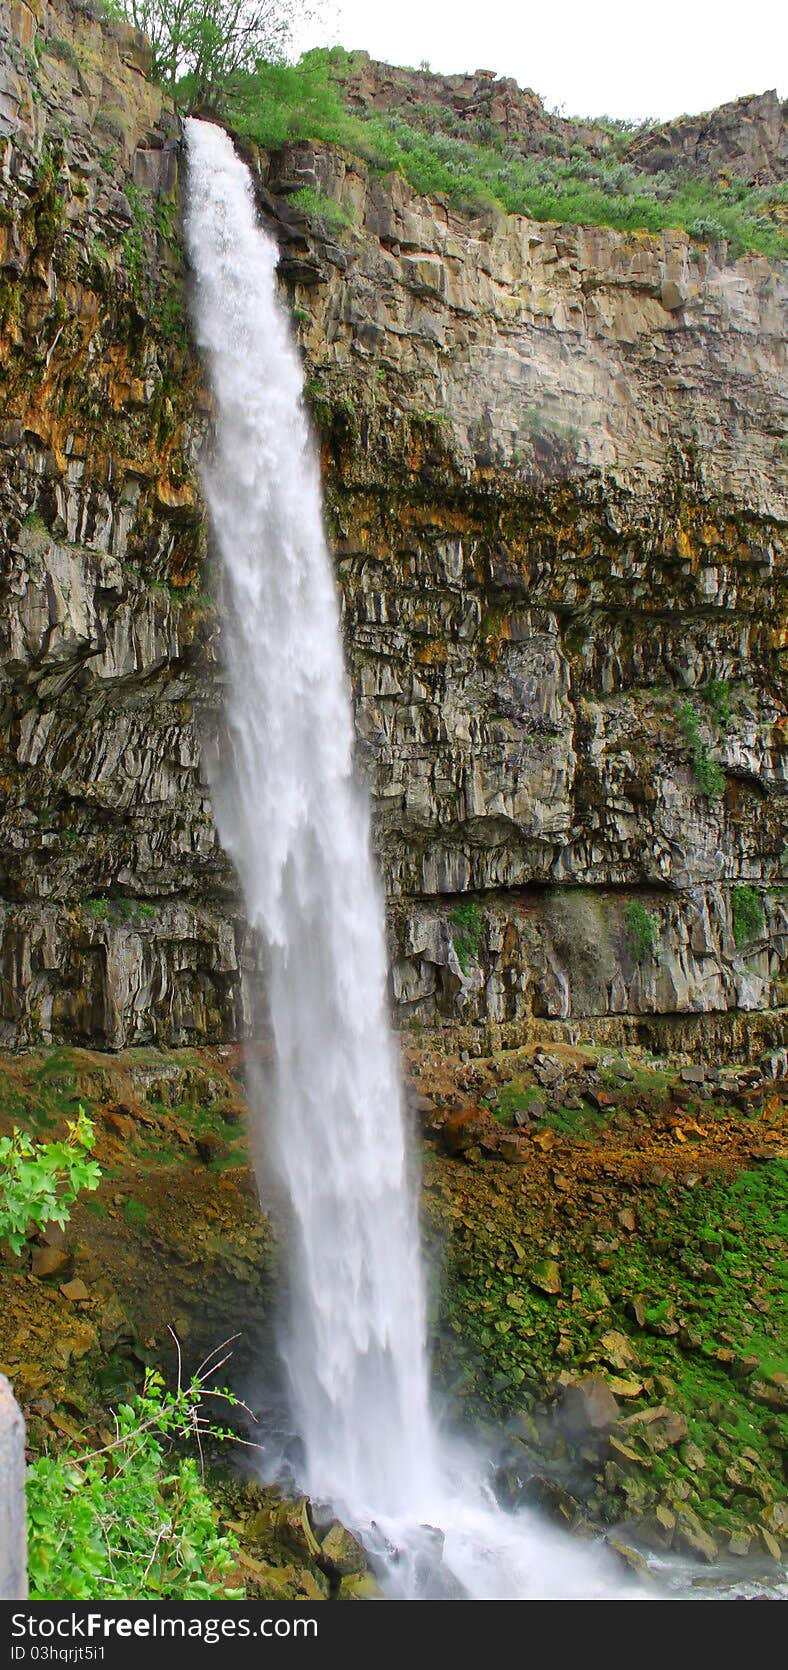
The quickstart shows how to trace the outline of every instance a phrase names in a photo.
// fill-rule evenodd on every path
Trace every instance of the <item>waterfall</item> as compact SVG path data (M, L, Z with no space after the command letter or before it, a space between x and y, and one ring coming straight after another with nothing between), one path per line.
M383 908L371 861L366 803L354 782L352 713L341 648L339 605L323 524L319 472L303 404L301 367L275 287L276 243L257 223L250 175L223 130L194 119L186 123L190 176L186 231L195 284L193 314L216 405L215 448L203 478L222 579L225 710L230 762L214 792L219 835L240 876L248 919L261 932L268 954L267 994L275 1056L272 1104L266 1111L268 1138L292 1216L290 1311L284 1348L295 1420L306 1454L301 1482L311 1495L331 1501L369 1535L382 1534L399 1549L397 1593L416 1593L428 1525L445 1538L444 1563L464 1592L484 1599L609 1594L614 1591L596 1556L523 1516L504 1515L485 1491L478 1459L441 1443L429 1415L424 1296L416 1202L396 1054L388 1023Z
M269 953L267 992L276 1057L272 1115L276 1164L292 1208L294 1242L290 1324L285 1347L297 1426L306 1449L308 1487L319 1495L336 1496L338 1480L350 1501L395 1514L407 1506L430 1464L423 1283L397 1063L386 1016L386 960L382 908L372 868L366 808L352 775L353 721L342 657L338 600L323 526L319 477L302 398L302 369L275 291L276 243L257 225L249 175L222 129L190 121L188 131L192 176L187 235L196 277L197 338L207 357L218 414L215 455L204 476L207 499L222 569L227 681L225 701L233 758L231 780L216 798L220 836L241 877L248 919L261 931Z

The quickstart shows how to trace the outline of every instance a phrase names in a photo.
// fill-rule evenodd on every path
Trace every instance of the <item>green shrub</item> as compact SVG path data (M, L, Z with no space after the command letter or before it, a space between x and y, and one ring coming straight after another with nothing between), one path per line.
M337 232L348 228L352 223L352 216L340 202L321 191L308 187L302 187L289 198L290 204L298 208L311 219L321 220L327 228Z
M91 917L98 922L103 922L108 919L110 906L108 898L102 897L97 897L86 900L84 904L84 908Z
M722 679L713 679L703 686L700 693L716 717L721 728L729 724L731 717L731 705L730 692L727 682Z
M718 242L725 238L725 228L719 220L710 216L700 216L691 222L688 228L690 236L696 241L709 242Z
M734 887L732 893L732 912L734 940L737 948L760 935L765 925L765 915L761 893L747 884L741 884Z
M470 964L476 961L482 945L484 928L483 919L478 904L471 900L458 905L451 913L451 922L460 932L452 932L452 939L457 959L463 974L467 974Z
M725 788L725 774L718 762L713 759L708 750L704 747L699 757L693 761L693 769L696 781L704 796L709 799L719 798L723 796Z
M629 903L627 914L627 921L636 961L640 964L647 956L655 954L659 941L659 925L657 917L649 913L640 900Z
M722 797L725 786L725 775L723 769L710 753L708 748L701 738L697 715L690 703L686 701L679 710L679 721L689 754L693 774L702 793L709 799Z
M22 525L26 530L37 535L49 535L49 530L46 523L43 518L37 510L31 509L24 518Z
M44 43L44 49L45 53L75 68L79 67L79 59L73 43L65 38L54 36Z
M6 1240L16 1254L22 1251L30 1225L40 1229L52 1221L64 1226L69 1220L69 1208L81 1189L96 1190L102 1175L98 1164L87 1157L94 1146L94 1126L80 1106L77 1120L68 1122L66 1141L38 1144L26 1133L15 1127L11 1137L0 1138L0 1240Z
M158 907L150 902L124 897L110 899L103 896L84 900L83 909L96 921L102 923L112 920L122 921L132 921L156 917Z
M537 220L579 224L605 224L624 230L684 227L696 239L726 238L732 255L749 248L774 257L786 253L786 236L770 216L783 195L783 187L751 187L736 179L727 185L670 172L647 175L614 153L599 155L579 142L555 155L528 153L515 134L509 144L496 126L463 124L460 132L452 132L452 114L436 101L407 111L380 110L363 118L345 106L342 96L349 56L336 50L314 49L293 66L283 63L259 64L254 74L236 78L227 106L234 127L270 152L299 139L333 144L363 159L374 171L399 173L420 193L447 197L456 206L525 214Z
M206 1421L200 1410L206 1385L199 1375L176 1393L166 1393L160 1374L149 1370L142 1394L117 1409L117 1438L100 1451L84 1456L67 1453L39 1457L27 1470L28 1566L31 1600L176 1598L180 1599L243 1598L243 1589L225 1587L236 1562L236 1539L217 1529L215 1511L194 1458L176 1456L170 1447L173 1440L207 1434L226 1438L229 1434ZM206 1393L233 1404L238 1401L224 1389Z

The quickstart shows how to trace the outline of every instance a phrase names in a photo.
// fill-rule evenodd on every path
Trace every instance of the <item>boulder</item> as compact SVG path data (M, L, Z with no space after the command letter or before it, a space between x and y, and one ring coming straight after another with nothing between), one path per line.
M302 1498L296 1501L285 1501L275 1510L270 1519L271 1526L275 1531L279 1542L301 1560L314 1560L321 1554L321 1548L310 1523L307 1498Z
M555 1131L549 1126L534 1133L532 1139L535 1145L543 1152L549 1152L555 1145L557 1140Z
M89 1297L88 1289L84 1282L79 1278L75 1278L61 1285L60 1291L63 1296L72 1302L77 1303L86 1301Z
M659 1452L683 1442L688 1435L688 1422L685 1415L661 1405L651 1408L639 1411L628 1418L626 1424L633 1431L641 1430L650 1449Z
M759 1525L757 1529L758 1540L762 1550L768 1557L779 1564L782 1558L780 1544L774 1535L763 1525Z
M506 1136L501 1138L498 1148L501 1158L510 1164L521 1165L525 1163L525 1156L519 1140L513 1136Z
M483 1130L483 1123L478 1107L467 1107L449 1115L441 1128L441 1137L447 1152L453 1157L465 1153L477 1143Z
M650 1580L651 1574L647 1562L638 1551L615 1536L607 1536L606 1541L607 1545L615 1555L619 1562L629 1571L640 1578Z
M318 1559L322 1568L332 1578L346 1578L363 1574L367 1569L366 1553L352 1533L336 1520L321 1542Z
M614 1369L627 1369L635 1361L635 1353L627 1336L615 1329L611 1329L602 1334L599 1341L599 1346L604 1353L605 1359Z
M361 1574L351 1575L342 1579L339 1586L338 1598L342 1600L367 1601L384 1599L384 1595L378 1583L371 1573L365 1572Z
M683 1503L678 1508L676 1515L676 1525L673 1542L674 1549L708 1564L713 1564L717 1557L717 1547L714 1539L702 1525L697 1515L687 1504Z
M663 1504L658 1504L653 1511L643 1516L638 1522L637 1529L638 1539L647 1548L667 1550L671 1547L676 1526L676 1516L672 1509Z
M198 1138L196 1142L196 1147L199 1157L206 1165L215 1161L228 1158L230 1153L229 1145L223 1139L211 1134L207 1134Z
M605 1380L600 1375L588 1375L566 1387L562 1395L558 1411L559 1422L565 1434L572 1440L581 1440L589 1436L605 1434L615 1425L619 1417L619 1407Z
M555 1259L546 1258L539 1261L529 1272L529 1280L532 1286L550 1295L558 1295L561 1291L561 1277L559 1265Z
M64 1248L53 1246L33 1247L32 1258L32 1274L39 1279L49 1279L62 1274L70 1264L70 1255Z
M553 1520L568 1527L574 1527L577 1521L583 1517L580 1503L562 1485L540 1474L534 1474L524 1484L519 1494L519 1502L529 1504L542 1510Z

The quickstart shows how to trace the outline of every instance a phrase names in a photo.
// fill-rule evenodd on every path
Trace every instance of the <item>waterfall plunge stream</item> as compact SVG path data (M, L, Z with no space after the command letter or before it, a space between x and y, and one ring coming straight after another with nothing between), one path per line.
M302 370L275 287L277 244L257 223L250 174L222 129L193 119L186 124L189 159L188 245L195 279L193 313L216 404L215 448L203 478L222 579L225 704L229 762L214 790L219 833L241 879L248 919L262 934L268 953L267 992L276 1063L265 1137L292 1219L290 1310L284 1347L294 1422L304 1446L303 1489L332 1504L378 1552L389 1550L390 1591L407 1599L426 1592L504 1599L633 1596L603 1554L546 1527L529 1513L507 1514L497 1507L484 1482L484 1460L441 1437L430 1415L417 1197L406 1135L397 1057L388 1022L383 911L370 854L367 807L353 780L353 715L342 656L338 600L323 524L319 472L302 399ZM430 1550L442 1574L424 1585ZM444 1533L443 1563L434 1557L439 1540L426 1526Z

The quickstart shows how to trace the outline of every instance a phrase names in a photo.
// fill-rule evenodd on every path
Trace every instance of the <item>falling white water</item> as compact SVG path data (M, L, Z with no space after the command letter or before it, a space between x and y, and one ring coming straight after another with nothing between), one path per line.
M261 929L270 953L268 992L277 1066L273 1114L278 1166L292 1204L296 1245L287 1358L298 1427L306 1448L310 1489L395 1514L404 1510L431 1467L422 1291L414 1194L410 1188L397 1065L386 1017L386 962L382 915L370 859L366 813L352 774L353 724L341 653L338 603L323 526L318 472L303 405L301 368L275 293L276 244L256 223L249 175L224 132L212 124L188 123L191 183L187 231L195 276L198 343L206 351L217 409L216 451L204 482L224 577L226 710L233 751L232 783L217 799L221 839L240 873L249 920Z
M397 1061L388 1025L383 914L371 863L366 807L354 784L352 715L341 650L338 602L322 520L319 474L302 401L302 371L275 288L276 244L257 224L250 176L225 133L215 125L187 122L190 171L187 237L195 279L194 312L198 342L206 355L217 411L215 450L204 481L223 579L225 698L232 762L215 797L220 834L241 878L248 919L261 930L269 951L268 994L276 1060L271 1140L293 1217L294 1263L286 1353L295 1421L305 1447L304 1487L399 1548L397 1589L405 1595L419 1593L427 1524L445 1533L445 1568L478 1599L613 1594L617 1585L597 1556L524 1517L503 1514L484 1492L479 1461L439 1445L428 1408L424 1297L414 1184L410 1174Z

